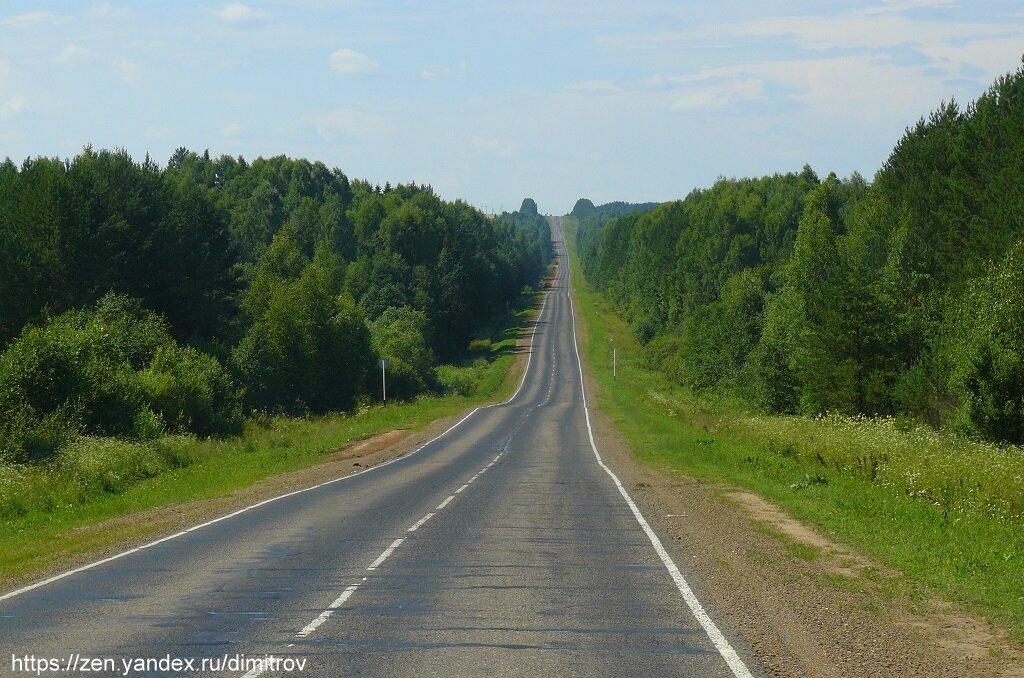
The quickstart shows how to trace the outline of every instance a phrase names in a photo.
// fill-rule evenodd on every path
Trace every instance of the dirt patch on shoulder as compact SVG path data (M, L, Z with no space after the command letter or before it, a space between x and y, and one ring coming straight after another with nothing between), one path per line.
M365 458L366 464L358 462L353 466L374 465L370 460L373 456L396 446L406 438L410 433L407 429L398 429L379 434L347 444L331 453L324 465L320 465L314 468L337 462L353 459Z
M806 525L792 518L781 509L758 495L746 491L733 488L728 488L723 491L724 496L738 505L754 520L778 532L781 538L813 549L814 559L818 560L823 567L834 573L850 577L859 577L865 570L891 577L898 576L897 572L880 566L848 548L825 537Z

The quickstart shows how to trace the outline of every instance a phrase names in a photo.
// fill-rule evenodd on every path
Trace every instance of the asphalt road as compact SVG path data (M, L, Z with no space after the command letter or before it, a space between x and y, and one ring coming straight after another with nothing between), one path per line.
M565 268L563 264L538 320L523 386L509 402L479 410L413 454L346 479L287 496L7 598L0 598L0 674L27 675L29 659L59 658L62 667L88 659L117 661L92 675L121 675L124 659L191 659L235 657L306 660L304 676L550 675L563 676L747 676L747 666L696 601L682 576L591 445ZM163 666L142 675L202 675ZM279 666L248 675L286 675ZM246 670L208 671L204 675L242 675Z

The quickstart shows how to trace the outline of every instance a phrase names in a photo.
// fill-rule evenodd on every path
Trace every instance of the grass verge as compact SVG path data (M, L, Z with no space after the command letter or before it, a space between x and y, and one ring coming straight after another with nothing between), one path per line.
M574 219L562 218L573 274L573 287L581 329L581 350L599 387L595 404L611 418L641 462L695 477L746 488L772 500L796 518L849 545L901 574L885 585L886 592L915 599L934 594L957 603L1008 630L1013 641L1024 642L1024 449L975 442L892 420L752 415L737 404L700 398L669 382L662 373L645 365L627 322L618 316L610 303L587 285L576 255ZM611 348L618 349L617 379L612 376Z
M40 466L0 466L0 590L123 543L141 540L167 530L169 526L151 521L120 521L106 529L88 529L109 519L186 502L223 496L272 476L315 466L344 444L394 429L422 430L438 419L451 416L482 403L507 398L518 385L521 371L515 368L517 335L538 309L531 307L494 324L486 337L475 342L475 359L465 366L444 366L442 378L457 382L454 395L423 397L411 402L371 406L354 413L302 419L279 417L250 421L240 437L222 440L169 436L142 442L103 438L82 438L63 449L51 462Z

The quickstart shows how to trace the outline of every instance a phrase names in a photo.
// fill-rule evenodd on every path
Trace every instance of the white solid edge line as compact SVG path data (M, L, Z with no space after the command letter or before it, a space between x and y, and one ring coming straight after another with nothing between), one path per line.
M515 393L508 399L502 402L476 407L447 430L423 444L412 452L348 475L270 498L208 521L190 527L175 533L113 555L41 580L1 595L0 602L10 599L74 575L177 538L192 532L218 523L279 500L307 492L373 471L413 456L461 425L478 411L509 403L517 397L525 384L531 363L536 330L543 315L550 291L544 297L531 337L528 359L521 382Z
M572 286L567 285L567 297L569 301L573 332L573 342L578 364L585 416L590 444L599 465L613 480L620 494L624 498L636 519L646 534L689 608L727 664L737 678L753 678L749 670L717 626L706 612L658 537L644 517L616 475L603 461L596 445L587 406L582 364L577 344L574 308L570 291Z
M502 402L489 405L484 407L489 408L498 405L504 405L512 402L519 394L526 382L529 371L532 361L532 356L536 332L545 310L547 301L550 295L550 290L544 296L541 308L535 320L533 329L531 333L531 337L528 354L528 358L520 385L510 398Z

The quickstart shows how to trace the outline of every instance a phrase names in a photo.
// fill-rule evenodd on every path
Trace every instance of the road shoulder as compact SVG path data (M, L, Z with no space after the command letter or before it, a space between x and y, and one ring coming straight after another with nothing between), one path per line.
M957 676L1024 676L1024 655L1000 630L937 599L911 600L892 591L900 588L886 585L901 574L887 569L791 518L782 510L753 493L724 484L695 480L675 471L651 467L637 462L611 420L595 409L591 409L598 445L607 463L617 473L701 599L724 628L733 631L771 675L788 676L900 675ZM587 377L588 399L594 403L598 386Z

